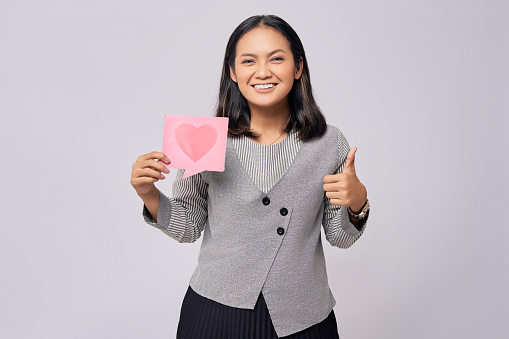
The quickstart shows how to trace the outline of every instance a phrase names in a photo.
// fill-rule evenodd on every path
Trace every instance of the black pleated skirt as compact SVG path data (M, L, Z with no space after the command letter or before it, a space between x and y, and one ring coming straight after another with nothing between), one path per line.
M183 300L177 332L177 339L278 339L268 311L267 306L261 293L256 303L254 310L236 308L224 305L197 294L190 286ZM334 313L332 310L328 317L323 321L295 334L282 338L295 339L339 339L336 320Z

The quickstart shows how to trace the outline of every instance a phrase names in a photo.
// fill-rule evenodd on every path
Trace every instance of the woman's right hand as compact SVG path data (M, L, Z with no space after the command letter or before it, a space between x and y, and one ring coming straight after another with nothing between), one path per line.
M149 153L139 156L136 161L132 166L131 181L130 179L131 184L139 195L147 194L152 190L156 181L165 179L165 176L160 172L168 173L170 172L168 168L161 163L162 162L169 164L170 162L169 158L163 153L154 151Z

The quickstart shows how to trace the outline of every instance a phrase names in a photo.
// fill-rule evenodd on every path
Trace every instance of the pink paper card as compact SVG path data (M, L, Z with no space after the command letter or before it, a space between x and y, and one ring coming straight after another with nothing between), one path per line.
M226 143L228 127L228 117L205 117L191 116L165 115L164 120L164 127L162 152L166 154L171 162L169 165L163 163L166 167L171 168L185 169L183 179L206 170L224 172Z

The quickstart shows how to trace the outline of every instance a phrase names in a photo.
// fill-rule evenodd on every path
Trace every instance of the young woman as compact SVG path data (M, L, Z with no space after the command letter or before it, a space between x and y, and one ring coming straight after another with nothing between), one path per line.
M351 246L363 233L369 212L366 189L356 176L354 161L356 148L350 149L344 136L336 127L328 126L313 97L307 61L301 41L294 30L278 16L253 16L240 24L230 36L225 54L216 116L230 117L224 172L203 172L182 180L183 171L179 170L173 186L173 197L169 198L153 185L169 171L159 161L168 163L172 160L159 151L141 155L133 165L131 183L144 203L143 214L145 221L180 242L194 242L203 234L198 263L183 301L176 338L321 338L339 338L333 308L335 300L328 286L326 269L320 233L322 225L326 238L332 245L344 248Z

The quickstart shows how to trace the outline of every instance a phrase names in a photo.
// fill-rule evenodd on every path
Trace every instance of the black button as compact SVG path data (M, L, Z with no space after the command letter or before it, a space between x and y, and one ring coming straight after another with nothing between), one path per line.
M286 216L288 214L288 210L286 208L282 208L280 211L280 213L282 216Z
M276 229L278 230L277 231L278 235L283 235L285 231L284 228L280 227Z
M264 197L262 201L265 206L266 206L270 204L270 199L268 197Z

